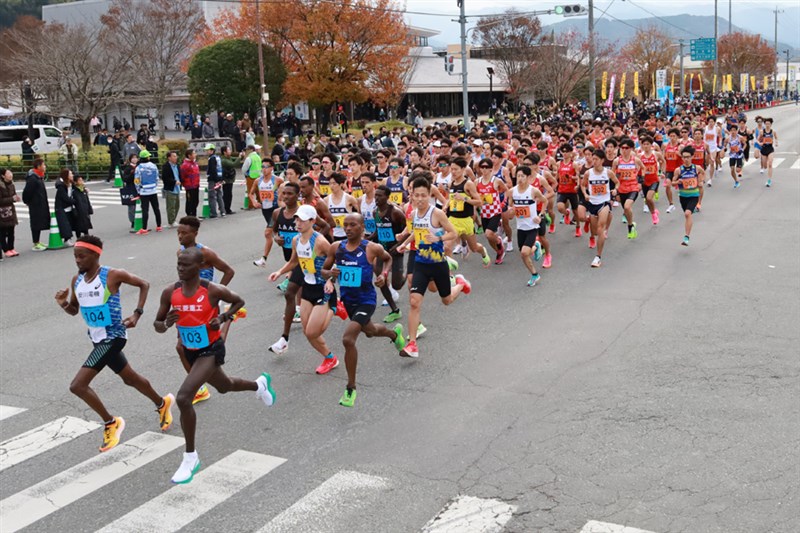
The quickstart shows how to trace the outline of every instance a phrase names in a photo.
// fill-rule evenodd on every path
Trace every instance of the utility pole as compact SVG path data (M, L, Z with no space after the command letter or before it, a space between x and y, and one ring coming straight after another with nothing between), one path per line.
M261 29L259 9L259 0L256 0L256 27L258 35L258 55L260 83L260 97L263 134L262 150L262 154L268 154L268 140L269 130L267 122L267 107L268 93L266 92L264 68L263 55L263 35Z
M732 0L729 0L729 6L728 27L728 35L732 34Z
M467 20L465 12L465 0L457 0L460 11L460 17L459 17L461 36L461 50L462 72L462 100L463 120L465 131L465 138L470 129L468 93L467 53L466 40L466 24Z
M714 35L715 45L718 51L718 0L715 0L714 5ZM714 76L717 77L718 75L718 54L717 52L714 62ZM683 61L682 47L681 48L681 65Z
M588 0L588 27L589 49L589 67L590 71L589 90L589 108L593 113L596 103L595 51L594 26L593 0Z
M788 98L789 84L789 56L790 52L788 49L783 52L786 54L786 76L784 88L784 98Z
M778 14L784 12L783 10L779 10L777 6L774 11L775 16L774 33L774 47L776 58L779 55L778 48L778 42L777 38L778 32ZM777 58L776 60L773 74L774 78L774 95L776 98L778 93L777 74Z
M684 68L684 40L679 38L680 70L680 75L679 73L680 81L680 95L681 97L685 96Z

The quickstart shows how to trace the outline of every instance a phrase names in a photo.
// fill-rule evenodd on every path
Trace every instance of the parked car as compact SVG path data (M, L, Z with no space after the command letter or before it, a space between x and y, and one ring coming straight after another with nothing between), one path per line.
M0 126L0 155L22 155L21 143L28 134L28 126L24 125L17 125L13 126ZM49 125L34 125L32 139L37 153L43 154L53 152L58 150L58 143L62 133L60 129Z

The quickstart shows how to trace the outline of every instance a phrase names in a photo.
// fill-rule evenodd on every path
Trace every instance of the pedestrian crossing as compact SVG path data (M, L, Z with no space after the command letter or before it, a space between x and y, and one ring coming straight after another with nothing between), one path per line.
M137 472L169 454L173 454L185 444L181 437L148 431L126 440L108 452L96 455L11 495L0 501L0 533L12 533L28 527L72 505L94 514L92 499L87 497L124 478L133 486ZM117 499L115 505L116 514L109 523L98 529L96 533L137 532L177 532L202 517L286 463L288 459L244 450L236 450L212 464L203 466L188 485L172 485L165 479L166 490L133 509L119 508L124 498ZM372 511L382 502L393 501L393 491L404 490L400 483L393 479L341 469L266 523L253 523L252 529L258 533L287 533L300 532L331 533L353 530L360 520L381 520ZM454 497L424 525L402 524L404 529L418 529L422 533L500 533L513 518L518 508L504 501L461 494ZM65 416L0 442L0 471L11 469L71 441L101 428L101 424L69 416ZM652 533L604 522L588 521L579 533ZM27 412L24 408L0 405L0 420ZM397 524L379 525L376 530L396 530Z
M90 190L89 195L90 203L95 211L110 206L121 206L120 197L118 189L110 188L99 190ZM28 206L20 202L15 204L17 215L19 219L30 219ZM48 192L48 199L50 211L54 211L54 205L55 201L54 197L50 197L51 193Z

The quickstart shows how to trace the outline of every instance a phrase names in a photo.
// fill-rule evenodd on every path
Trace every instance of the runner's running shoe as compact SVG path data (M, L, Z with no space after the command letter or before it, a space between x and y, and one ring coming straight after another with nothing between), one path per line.
M159 415L159 422L162 431L167 431L170 427L173 421L172 408L175 400L174 395L171 393L161 399L164 401L162 407L156 409Z
M316 368L316 373L322 375L328 373L339 365L338 357L334 356L329 358L324 358L322 363Z
M280 355L288 351L289 343L284 337L280 337L276 342L269 347L269 350L277 355Z
M267 373L263 373L255 380L258 386L256 393L257 398L261 399L267 406L272 406L276 399L274 391L271 384L271 376Z
M184 484L188 483L192 480L194 475L200 469L200 461L195 452L191 454L185 452L181 464L171 479L171 482L177 484Z
M192 402L193 405L200 402L210 399L210 392L206 384L203 384L198 390L195 395Z
M113 448L119 444L120 438L125 426L125 420L121 417L114 417L113 422L105 425L103 433L103 443L99 450L101 452L105 452Z
M346 389L339 401L339 404L346 407L353 407L356 399L357 394L355 389L346 388Z
M416 341L412 341L407 344L403 350L401 350L400 355L404 357L419 358L419 353Z

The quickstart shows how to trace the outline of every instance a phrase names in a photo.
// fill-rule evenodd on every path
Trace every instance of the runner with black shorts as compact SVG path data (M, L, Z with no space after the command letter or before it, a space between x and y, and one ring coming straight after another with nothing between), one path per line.
M376 231L373 237L373 241L379 243L392 257L390 276L380 287L381 292L390 308L390 312L384 319L384 323L390 323L402 318L402 314L397 305L395 296L405 283L403 255L397 252L398 243L397 236L403 233L405 225L405 218L403 212L389 200L393 192L385 185L379 185L375 191L375 202L376 206L373 216L376 223ZM378 269L383 270L382 264Z
M569 143L565 143L559 148L564 160L559 163L557 171L558 180L557 209L564 218L564 224L568 225L577 220L578 200L578 186L579 166L575 163L574 158L575 153L572 147ZM580 226L576 221L575 236L580 238L581 234ZM571 217L568 209L568 205L571 210Z
M266 223L266 227L264 231L265 243L263 254L261 258L253 261L254 265L262 267L266 266L267 260L273 244L273 214L278 205L278 200L281 188L284 182L283 178L273 174L271 161L265 161L263 164L264 171L257 181L251 192L250 205L260 205L262 213Z
M410 292L409 333L409 342L400 355L416 358L420 356L416 341L422 302L426 291L431 284L438 291L444 305L448 305L455 301L462 292L468 295L471 291L471 285L463 275L455 275L455 286L451 287L449 269L444 250L444 242L458 238L456 231L443 211L431 205L430 181L420 177L415 179L412 184L412 201L413 207L412 233L398 249L404 249L412 241L416 243L417 251Z
M681 156L683 160L683 165L677 169L672 180L672 186L679 188L679 198L681 206L685 216L685 235L681 243L684 246L689 246L690 236L693 224L692 216L696 208L700 197L700 193L705 175L704 169L691 162L695 149L691 146L682 147Z
M100 371L107 366L121 378L125 384L134 388L153 402L159 415L159 423L162 431L168 430L172 422L172 407L175 400L173 395L160 396L152 387L148 380L133 370L122 351L127 341L126 329L135 327L142 315L149 289L149 282L123 270L100 265L99 260L103 250L103 243L98 237L89 235L77 238L73 253L79 274L72 278L69 288L57 291L54 299L67 314L74 316L80 313L88 327L88 335L94 346L92 351L70 384L70 391L81 399L100 416L105 425L100 451L105 452L115 447L119 442L126 423L122 417L111 415L90 384ZM131 316L123 319L119 288L123 283L139 289L137 306Z
M636 239L638 235L632 207L638 197L641 187L638 181L638 176L644 171L644 165L634 152L635 142L629 138L625 138L620 143L620 155L612 162L612 169L620 182L617 190L628 228L627 239Z
M185 452L181 464L171 479L173 483L183 484L190 482L200 467L200 462L195 446L196 414L193 405L194 394L202 384L209 383L221 394L234 391L253 391L268 407L274 403L275 397L269 374L263 373L254 381L228 377L221 367L225 361L225 343L220 330L223 323L230 321L244 304L243 299L226 287L201 279L199 273L204 258L198 248L188 248L179 254L177 262L179 281L166 287L162 293L154 327L158 333L164 333L173 325L177 325L178 335L191 369L178 391L177 403L181 413L181 425L185 440ZM230 303L229 309L223 313L218 312L220 301Z
M529 181L532 175L532 171L529 166L519 165L516 170L516 178L517 184L511 191L509 207L513 210L517 219L517 242L521 255L524 264L532 276L526 286L533 287L539 281L540 277L536 270L534 262L542 258L541 245L537 240L539 229L543 224L543 216L539 213L537 205L544 205L547 199L540 190L530 185ZM530 259L533 254L534 260Z
M592 268L598 268L602 265L601 258L611 218L611 182L618 186L618 181L613 171L609 168L604 168L605 152L601 149L597 149L593 156L593 166L584 175L581 186L588 201L588 207L590 218L590 227L592 236L596 236L597 253L591 264Z
M375 273L375 285L381 287L386 284L393 261L392 256L380 245L364 239L364 220L362 215L354 213L345 216L344 227L347 236L346 240L334 243L322 269L322 276L328 278L325 287L325 292L331 294L335 292L334 281L338 280L340 287L340 296L350 319L343 336L343 343L345 350L345 362L348 378L346 389L339 402L342 406L353 407L356 397L356 376L358 357L356 342L359 334L363 332L369 337L385 337L390 339L399 351L405 347L402 324L396 324L392 331L385 326L373 323L371 319L377 305L377 296L372 279Z
M761 146L762 169L766 167L768 178L765 187L771 187L772 183L774 152L778 142L778 137L776 133L772 128L773 122L773 118L764 118L764 129L760 131L758 141Z

